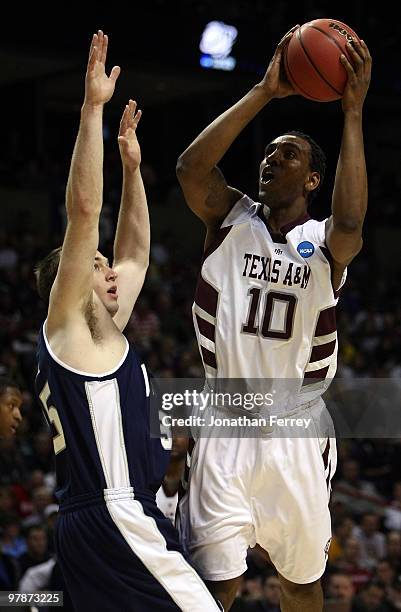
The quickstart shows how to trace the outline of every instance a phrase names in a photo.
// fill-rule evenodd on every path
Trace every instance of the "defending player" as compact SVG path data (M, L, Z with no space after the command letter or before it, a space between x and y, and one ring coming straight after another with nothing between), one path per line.
M114 246L113 268L97 249L99 218L102 206L103 162L102 114L104 106L112 97L120 69L114 66L109 77L105 72L108 38L100 31L93 36L85 81L85 97L81 112L81 120L71 164L66 196L68 222L62 248L52 252L36 269L39 293L49 301L48 316L40 334L38 350L39 370L36 382L38 393L49 421L53 425L60 512L56 530L56 549L61 568L76 610L147 612L151 610L218 610L217 604L199 577L183 556L173 526L156 507L155 494L167 467L169 454L158 439L151 439L149 429L149 385L146 369L122 333L143 284L148 264L150 235L146 198L140 172L140 149L135 133L141 114L132 100L126 107L121 121L118 141L123 167L123 192Z
M204 221L207 231L204 256L194 304L194 323L207 378L211 388L221 378L297 380L296 402L287 406L295 414L310 417L317 426L312 435L295 438L279 434L277 429L257 439L200 436L193 451L188 492L180 504L182 529L196 566L227 611L232 604L241 574L246 570L246 549L258 543L269 555L279 573L282 587L281 609L285 612L303 610L314 612L322 609L322 594L319 580L324 571L331 532L328 506L330 481L336 466L335 440L320 430L318 423L324 411L319 391L311 401L306 382L335 376L337 346L335 312L339 289L345 279L346 267L362 247L362 229L367 203L367 184L362 127L362 108L370 82L371 58L365 42L348 44L355 68L344 57L340 58L349 76L342 100L344 127L332 201L332 216L321 223L310 218L306 208L323 180L325 164L323 152L310 137L298 132L286 132L268 144L260 167L259 204L227 184L217 165L238 134L269 101L296 93L282 76L282 50L291 38L294 27L280 42L262 81L205 129L178 159L177 174L189 207Z

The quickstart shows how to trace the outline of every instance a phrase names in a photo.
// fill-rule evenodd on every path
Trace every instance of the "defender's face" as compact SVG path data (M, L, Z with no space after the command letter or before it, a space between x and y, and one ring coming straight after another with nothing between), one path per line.
M5 391L0 396L0 437L10 437L15 434L22 420L21 412L20 411L23 399L21 393L17 388L11 387L6 387Z
M110 314L111 316L115 315L119 308L118 301L118 288L116 283L117 273L110 267L107 259L99 252L97 251L94 262L94 292Z
M286 204L291 205L298 197L305 197L305 191L308 178L313 174L318 176L317 172L312 174L310 167L310 145L306 140L294 135L284 135L277 138L266 146L264 158L260 164L259 187L259 200L271 208L278 208Z

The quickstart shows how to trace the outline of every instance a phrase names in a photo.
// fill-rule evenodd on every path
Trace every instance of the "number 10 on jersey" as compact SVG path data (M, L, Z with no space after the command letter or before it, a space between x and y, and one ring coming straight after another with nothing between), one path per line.
M242 326L242 332L253 335L260 335L264 338L287 340L292 336L297 299L295 295L274 291L269 291L263 294L261 289L256 287L251 287L248 292L250 299L250 303L248 311L247 320ZM263 312L262 317L259 316L259 311L262 306Z

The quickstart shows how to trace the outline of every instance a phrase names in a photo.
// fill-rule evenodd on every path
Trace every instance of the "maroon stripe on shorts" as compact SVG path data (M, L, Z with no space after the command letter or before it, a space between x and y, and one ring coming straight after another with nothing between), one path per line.
M217 365L216 358L215 354L204 347L200 346L203 358L205 364L216 369L217 369Z
M196 315L196 320L200 333L207 338L212 341L215 342L215 326L207 321L203 319L197 314Z
M213 317L216 317L218 298L218 294L217 290L204 280L200 274L198 282L195 293L195 303Z
M320 312L314 336L321 336L326 335L332 333L336 330L336 322L335 305Z
M334 341L328 343L313 347L309 362L314 362L319 361L328 357L332 355L335 349L336 344L336 340L332 340Z

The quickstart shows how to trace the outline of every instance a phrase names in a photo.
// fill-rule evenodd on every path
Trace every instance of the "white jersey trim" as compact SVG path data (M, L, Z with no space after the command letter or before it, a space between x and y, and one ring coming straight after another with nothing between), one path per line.
M329 366L333 358L333 354L330 355L330 356L326 358L319 361L308 363L308 364L305 369L305 372L309 372L319 370Z
M46 347L50 355L54 361L66 369L74 373L84 376L94 377L98 378L106 376L113 374L121 367L125 360L127 356L129 349L129 344L127 338L123 335L126 345L124 353L121 359L117 365L112 369L108 371L100 373L92 373L76 369L70 366L57 357L52 350L49 343L46 333L46 326L47 318L43 325L43 334L45 342Z
M216 317L213 317L195 303L194 304L194 312L203 319L210 323L214 325L216 324Z
M207 338L199 332L199 341L202 346L208 350L214 353L215 353L215 343Z
M323 336L315 336L313 339L312 345L314 346L318 346L323 344L327 344L337 339L337 332L335 331L331 333Z

